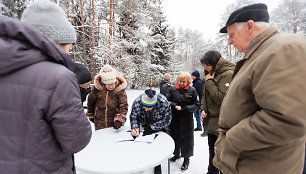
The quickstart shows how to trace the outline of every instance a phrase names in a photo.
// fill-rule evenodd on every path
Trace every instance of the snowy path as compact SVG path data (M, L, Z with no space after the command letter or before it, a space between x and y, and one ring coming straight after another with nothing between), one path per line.
M183 162L183 158L181 158L175 162L174 163L170 163L170 173L173 174L182 174L180 173L187 174L206 174L207 170L208 162L208 152L207 137L201 137L201 131L198 131L194 133L195 139L194 156L190 158L190 165L187 171L182 172L180 168ZM162 172L163 174L167 174L168 170L167 160L162 163ZM154 174L153 169L152 169L137 173L138 174Z

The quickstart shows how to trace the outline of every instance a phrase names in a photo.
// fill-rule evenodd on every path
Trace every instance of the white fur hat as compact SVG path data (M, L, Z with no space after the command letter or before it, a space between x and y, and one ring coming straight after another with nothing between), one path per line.
M109 65L104 65L101 69L99 73L101 77L103 85L104 84L108 84L115 83L116 81L116 70Z

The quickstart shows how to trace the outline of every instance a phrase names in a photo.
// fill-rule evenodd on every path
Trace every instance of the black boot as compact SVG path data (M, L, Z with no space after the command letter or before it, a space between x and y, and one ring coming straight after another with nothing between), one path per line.
M207 174L219 174L219 170L213 165L209 165L208 167L208 171Z
M154 170L154 174L162 174L161 167L161 165L159 165L155 167Z
M179 160L179 156L174 155L174 156L170 158L170 161L173 162L175 162L178 158Z
M184 161L181 167L182 172L183 171L187 170L189 166L189 161L190 163L189 158L188 156L188 158L184 158Z

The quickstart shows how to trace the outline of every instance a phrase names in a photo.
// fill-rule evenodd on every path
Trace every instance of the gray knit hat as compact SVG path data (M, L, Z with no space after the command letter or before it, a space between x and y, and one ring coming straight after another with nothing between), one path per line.
M72 43L76 43L76 34L75 30L70 22L69 22L63 9L56 4L48 0L37 0L28 7L27 7L22 16L21 19L22 22L32 25L39 30L42 34L50 39L54 40L57 44Z

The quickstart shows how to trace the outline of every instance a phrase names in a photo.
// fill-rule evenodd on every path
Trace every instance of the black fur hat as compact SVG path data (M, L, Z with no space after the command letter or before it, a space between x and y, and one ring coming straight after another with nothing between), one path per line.
M220 29L220 33L227 33L227 27L237 22L247 22L248 20L252 20L256 22L259 21L265 22L269 22L269 14L267 10L267 5L262 3L256 3L258 4L254 4L243 7L233 12L229 17L224 27Z

